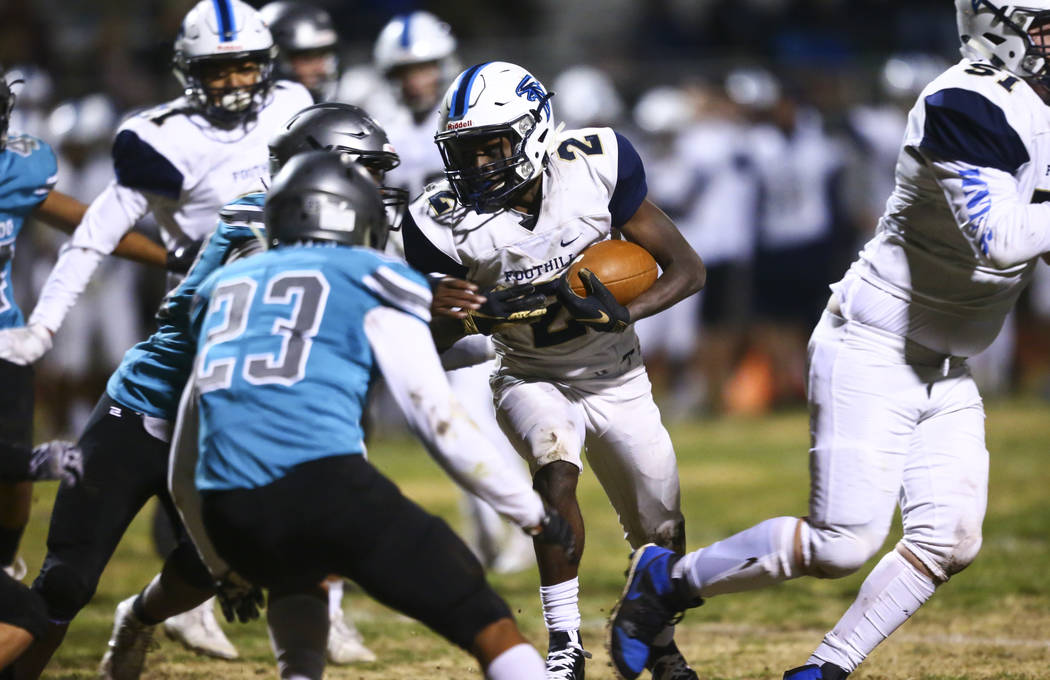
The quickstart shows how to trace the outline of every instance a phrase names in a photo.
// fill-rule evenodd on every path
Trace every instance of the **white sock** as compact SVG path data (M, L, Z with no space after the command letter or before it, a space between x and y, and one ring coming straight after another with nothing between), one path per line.
M672 569L672 578L685 577L695 592L702 597L756 589L784 581L801 575L799 568L794 562L794 536L800 520L795 517L781 517L768 520L711 545L688 554L678 561ZM802 526L804 546L809 527L804 521Z
M324 670L329 621L324 600L314 595L300 594L271 599L267 608L267 621L271 645L277 660L281 680L321 680Z
M832 662L848 672L855 670L874 648L908 619L934 593L936 586L930 577L920 572L894 549L884 556L864 581L854 602L806 663Z
M549 586L540 586L540 593L545 622L548 631L570 631L579 630L581 623L581 616L578 604L579 582L578 578L574 578L568 581Z
M328 604L329 618L343 617L342 602L344 591L344 584L341 578L327 580Z
M494 659L485 670L485 676L490 680L534 680L545 677L546 669L544 660L535 648L528 644L522 643L508 649Z

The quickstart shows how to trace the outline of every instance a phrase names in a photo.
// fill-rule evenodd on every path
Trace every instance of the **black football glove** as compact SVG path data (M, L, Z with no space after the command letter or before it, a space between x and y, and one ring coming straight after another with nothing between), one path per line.
M543 543L556 544L561 545L570 564L578 564L580 558L576 551L576 545L575 536L571 526L557 511L551 508L543 518L538 529L530 532L533 538Z
M187 273L193 264L202 245L202 240L187 240L179 243L167 253L166 260L166 270L176 274L183 274Z
M468 334L479 333L489 335L502 325L513 323L532 323L547 312L546 296L537 292L535 286L526 283L504 288L491 288L478 292L487 298L478 310L469 310L469 315L463 319L464 328Z
M557 294L559 299L570 314L578 323L602 332L623 332L630 323L630 314L626 307L620 304L602 282L589 269L583 268L578 273L587 296L580 297L572 289L567 274L561 278Z
M83 476L83 458L81 449L72 442L61 440L53 440L39 445L32 449L30 456L29 474L31 479L38 481L49 480L59 480L71 485L77 485Z
M221 607L222 612L227 621L231 623L238 621L244 623L259 618L261 609L264 604L264 598L261 588L249 582L234 571L230 571L216 585L216 595Z

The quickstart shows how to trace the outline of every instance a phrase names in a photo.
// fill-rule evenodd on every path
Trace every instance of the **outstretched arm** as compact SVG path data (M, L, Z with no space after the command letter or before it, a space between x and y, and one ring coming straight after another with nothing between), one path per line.
M44 201L38 206L34 215L50 226L71 235L83 219L88 206L73 197L58 191L52 191ZM142 234L135 232L127 232L112 251L113 255L134 261L162 268L166 267L166 251L164 247Z
M492 452L493 445L487 441L455 397L443 371L426 324L416 317L389 307L378 307L367 314L364 328L378 365L392 393L413 430L424 444L427 450L457 483L489 503L493 508L524 529L539 527L545 514L541 499L521 477L506 469Z

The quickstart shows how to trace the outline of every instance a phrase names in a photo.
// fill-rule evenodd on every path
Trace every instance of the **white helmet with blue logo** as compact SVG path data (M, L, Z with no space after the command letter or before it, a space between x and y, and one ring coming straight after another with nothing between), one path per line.
M983 60L1025 78L1031 77L1046 78L1050 70L1050 0L1024 0L1020 3L997 3L990 0L956 0L957 25L965 56Z
M189 11L181 24L174 48L174 71L188 99L208 117L219 122L236 122L253 113L258 111L273 82L273 62L276 50L270 31L257 11L240 0L201 0ZM250 60L259 63L260 73L258 80L250 87L220 88L207 88L202 78L202 68L214 63Z
M548 159L548 149L554 142L555 130L550 99L553 95L538 80L522 67L506 62L490 62L473 66L457 77L444 96L435 140L443 157L447 176L460 203L481 212L493 212L506 207L533 180L541 175ZM479 165L477 159L482 149L488 162Z

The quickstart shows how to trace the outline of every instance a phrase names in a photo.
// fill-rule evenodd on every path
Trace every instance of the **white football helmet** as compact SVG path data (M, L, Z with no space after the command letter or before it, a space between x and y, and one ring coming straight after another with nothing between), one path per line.
M273 62L276 50L270 31L257 11L240 0L201 0L188 12L181 25L175 44L174 71L188 99L210 119L223 123L236 123L259 110L273 82ZM246 87L207 89L202 79L202 67L216 62L251 60L259 62L260 77L253 85Z
M276 68L277 77L300 82L307 86L316 101L328 100L334 96L339 73L338 46L338 36L330 15L323 9L303 2L278 0L262 7L259 12L268 27L279 50ZM315 82L303 82L290 60L296 55L315 54L324 59L324 72Z
M612 126L619 122L624 110L624 104L611 77L603 71L592 66L578 65L565 70L553 80L552 89L558 93L559 114L569 128L596 126Z
M555 131L550 100L552 96L537 79L522 67L506 62L490 62L472 66L457 77L444 96L439 115L438 132L435 136L446 170L446 175L460 203L479 212L495 212L504 208L533 180L540 176L548 160L548 148L553 146ZM477 161L481 151L490 161L479 165ZM510 151L502 148L505 140Z
M80 98L68 100L57 106L50 114L48 118L49 139L58 146L73 145L88 147L109 142L118 124L118 113L113 103L107 95L100 93L94 93Z
M989 0L955 0L957 23L964 56L984 60L1022 77L1046 77L1050 68L1050 12L1050 0L1025 0L1017 4L995 4ZM1047 33L1034 34L1036 28L1043 28Z
M387 23L381 31L374 46L374 61L378 70L385 75L398 66L434 61L440 61L452 58L458 45L448 24L442 21L432 14L424 11L416 11L411 13L396 16Z
M376 69L385 77L395 83L394 92L414 114L427 114L433 111L442 92L462 68L455 54L457 43L448 24L426 11L416 11L411 13L396 16L387 23L381 31L375 43L373 56ZM406 95L398 82L398 71L404 67L428 63L436 64L439 71L437 86L432 95L426 97Z

